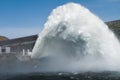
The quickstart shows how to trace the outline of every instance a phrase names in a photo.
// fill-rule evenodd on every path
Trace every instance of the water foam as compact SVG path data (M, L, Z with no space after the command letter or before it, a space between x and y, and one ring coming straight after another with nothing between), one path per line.
M78 4L74 3L68 3L53 10L51 14L48 18L48 21L45 23L44 28L40 34L37 40L31 56L33 58L48 58L52 59L51 63L53 63L52 66L56 66L57 71L58 70L60 69L67 70L74 70L78 71L81 70L85 71L104 70L117 70L119 69L120 61L119 63L120 50L120 46L119 42L113 33L109 30L107 25L105 25L103 21L89 11L89 10L82 6ZM59 65L59 69L58 67Z

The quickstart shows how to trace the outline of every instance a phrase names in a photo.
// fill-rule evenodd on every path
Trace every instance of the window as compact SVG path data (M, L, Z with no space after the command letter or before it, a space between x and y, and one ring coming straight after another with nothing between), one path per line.
M7 51L6 50L5 48L1 50L3 53Z

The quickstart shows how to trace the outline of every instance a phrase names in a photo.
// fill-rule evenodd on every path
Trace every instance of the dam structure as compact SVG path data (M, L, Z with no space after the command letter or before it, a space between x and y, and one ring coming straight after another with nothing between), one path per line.
M14 60L12 59L16 60L17 59L21 61L27 60L31 59L31 56L30 56L35 43L38 36L36 35L32 35L30 36L23 37L19 38L13 39L8 40L0 41L0 61L6 61L7 59Z
M37 35L30 35L32 36L28 36L19 38L13 39L2 41L0 41L0 55L2 53L6 53L4 52L9 53L9 52L12 53L21 53L25 51L25 52L30 51L28 52L32 52L32 50L37 38ZM9 50L10 51L6 52L7 49L5 48L9 48ZM5 49L6 49L6 50L5 51Z

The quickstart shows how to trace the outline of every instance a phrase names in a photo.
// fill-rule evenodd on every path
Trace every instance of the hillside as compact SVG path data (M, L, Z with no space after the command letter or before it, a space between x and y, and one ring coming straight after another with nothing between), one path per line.
M0 36L0 41L8 40L8 38L3 36Z
M106 23L109 27L116 35L120 40L120 20L116 20L114 21L106 22Z

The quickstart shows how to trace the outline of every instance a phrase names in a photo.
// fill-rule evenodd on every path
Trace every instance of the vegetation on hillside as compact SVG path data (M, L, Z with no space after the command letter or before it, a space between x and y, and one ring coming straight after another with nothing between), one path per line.
M8 40L8 38L3 36L0 36L0 41Z
M116 20L114 21L106 22L106 23L109 27L116 35L120 40L120 20Z

